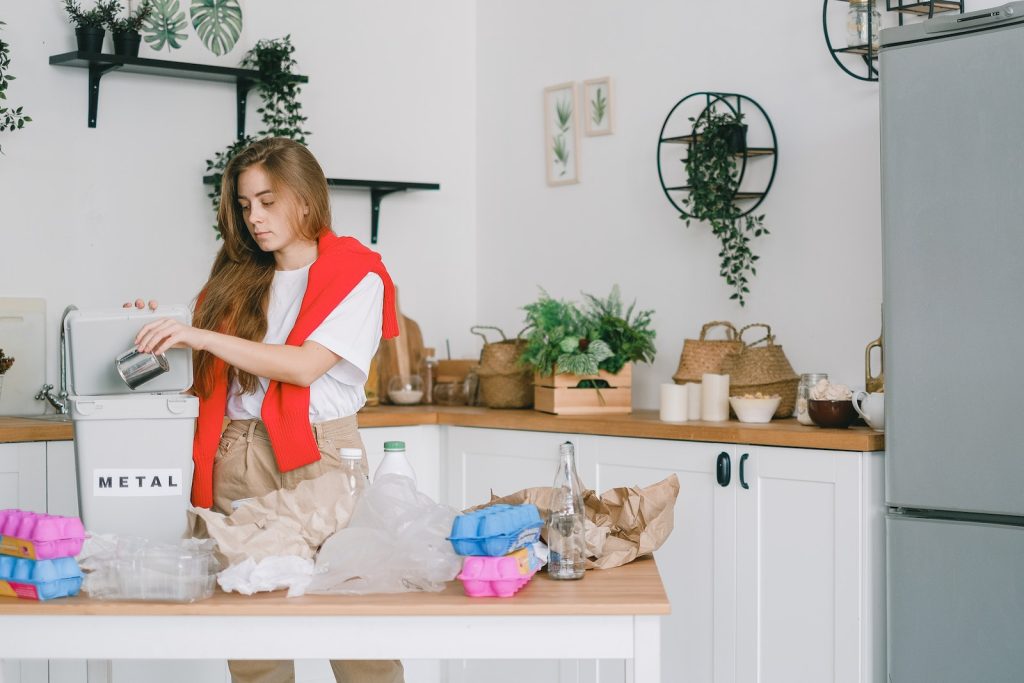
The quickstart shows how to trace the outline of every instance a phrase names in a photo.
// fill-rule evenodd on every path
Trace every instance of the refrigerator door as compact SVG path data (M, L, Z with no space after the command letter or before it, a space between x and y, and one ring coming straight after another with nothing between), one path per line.
M1020 580L1024 565L1024 528L1019 527L911 518L891 514L887 520L888 665L889 683L963 683L970 680L988 683L1020 683L1024 670L1024 647L1020 646L1024 628L1024 583Z
M1024 196L1024 68L1024 23L963 34L942 33L923 41L881 49L881 107L886 403L886 496L890 506L1024 515L1024 444L1019 426L1024 418L1024 304L1024 214L1020 203Z

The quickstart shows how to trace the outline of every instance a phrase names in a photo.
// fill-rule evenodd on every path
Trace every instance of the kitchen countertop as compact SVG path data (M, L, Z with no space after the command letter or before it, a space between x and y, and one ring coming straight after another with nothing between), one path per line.
M870 452L884 450L884 435L865 427L852 427L848 429L827 429L801 425L794 419L774 420L768 424L746 424L735 421L713 423L698 421L676 424L661 422L655 410L638 410L630 414L571 416L557 416L530 410L501 410L476 407L419 406L402 407L381 407L365 408L358 415L360 427L390 427L441 424L455 426L663 439ZM26 418L0 417L0 443L71 440L74 436L71 422L57 422Z

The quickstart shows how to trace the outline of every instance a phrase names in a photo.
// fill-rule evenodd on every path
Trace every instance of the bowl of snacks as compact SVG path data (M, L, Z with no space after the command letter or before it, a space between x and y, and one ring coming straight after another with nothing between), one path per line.
M770 422L781 401L781 395L766 395L758 393L729 397L730 406L740 422L747 423L766 423Z
M852 397L852 392L846 385L829 383L828 379L823 379L810 389L808 403L808 415L813 423L821 427L832 428L846 428L856 420L858 416L853 406Z

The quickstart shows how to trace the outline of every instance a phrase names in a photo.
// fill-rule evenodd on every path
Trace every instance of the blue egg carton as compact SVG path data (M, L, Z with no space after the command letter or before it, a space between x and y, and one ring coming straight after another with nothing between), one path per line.
M452 544L457 554L467 556L502 556L526 546L539 540L543 522L535 505L531 504L514 505L498 504L469 513L459 515L454 519L451 534L448 539Z
M81 587L83 578L75 558L69 557L56 559L36 560L6 556L0 556L0 596L5 596L36 600L44 600L77 595Z

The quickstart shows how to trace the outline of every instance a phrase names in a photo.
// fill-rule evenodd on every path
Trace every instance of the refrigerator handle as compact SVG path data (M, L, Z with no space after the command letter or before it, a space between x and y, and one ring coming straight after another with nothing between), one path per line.
M723 487L728 486L731 480L731 460L727 452L721 452L717 458L716 469L716 476L718 484Z
M749 484L745 480L745 461L748 459L749 455L748 453L743 453L740 460L739 471L739 477L741 486L745 489L750 489Z

